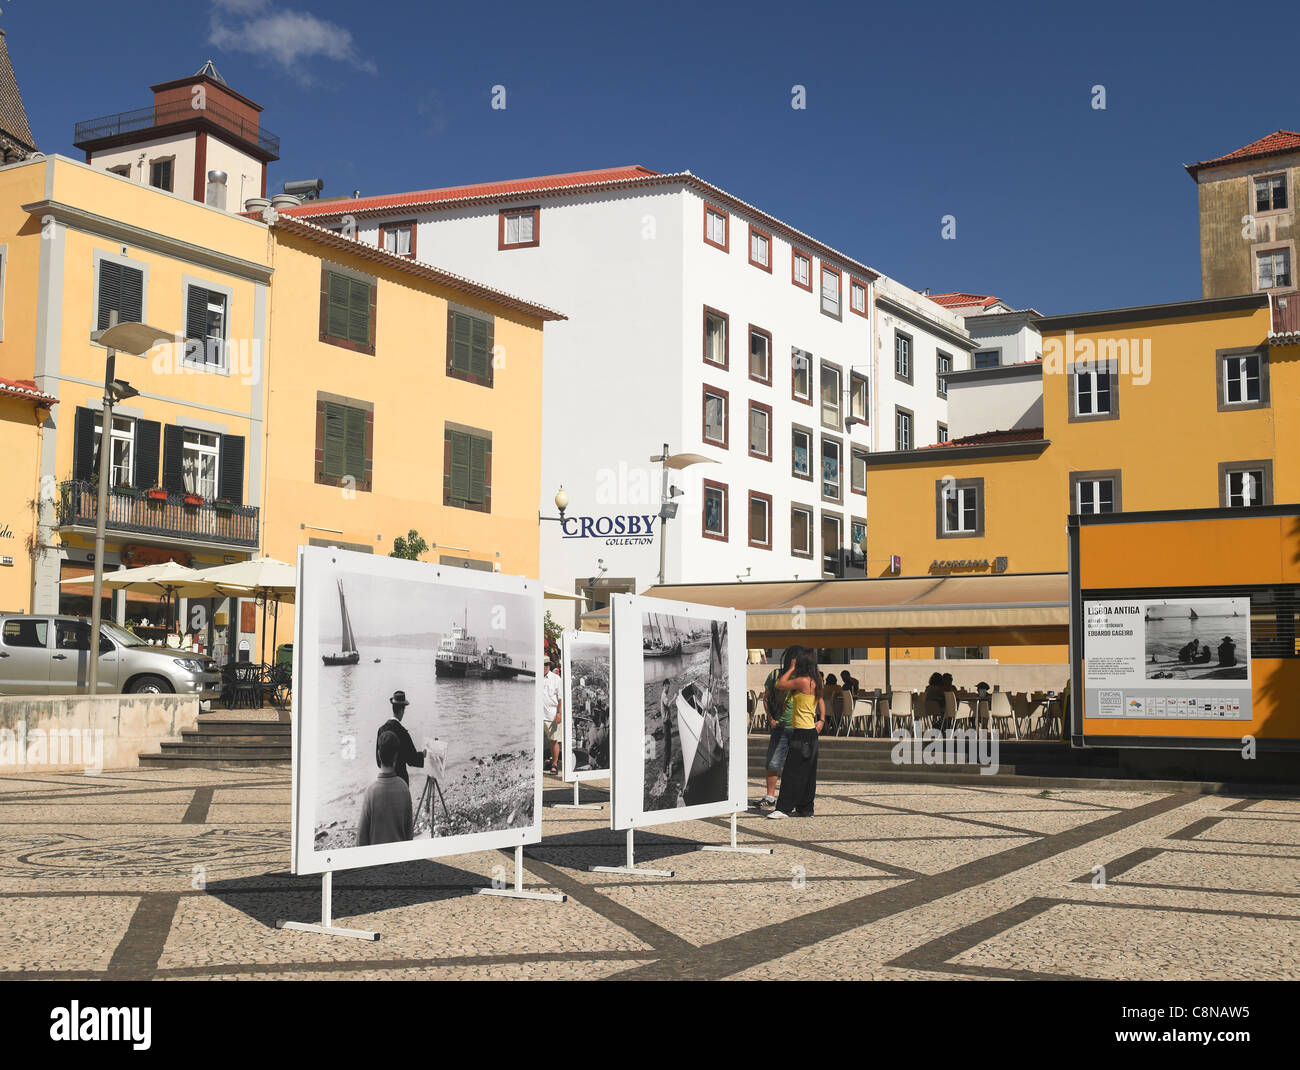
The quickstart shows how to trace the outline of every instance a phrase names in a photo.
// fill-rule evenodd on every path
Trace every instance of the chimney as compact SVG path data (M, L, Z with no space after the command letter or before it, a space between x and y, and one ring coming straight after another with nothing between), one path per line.
M227 204L227 175L224 171L212 170L207 173L206 204L224 211Z

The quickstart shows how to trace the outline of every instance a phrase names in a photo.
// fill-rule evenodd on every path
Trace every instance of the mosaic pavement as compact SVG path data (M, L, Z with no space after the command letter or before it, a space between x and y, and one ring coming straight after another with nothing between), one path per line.
M544 842L526 849L526 887L566 892L567 904L475 896L510 855L490 853L335 874L335 923L383 933L375 944L275 929L276 918L319 919L319 879L288 874L290 795L288 767L268 769L142 770L93 776L39 773L0 777L0 978L405 978L1300 979L1300 800L1139 792L823 783L815 818L770 822L751 814L740 817L741 842L775 847L773 856L700 852L698 844L727 842L726 821L681 823L637 833L637 864L676 870L675 878L588 873L588 865L622 863L625 838L608 830L608 811L544 810ZM547 779L546 803L567 802L572 789ZM604 800L600 787L583 786L584 800Z

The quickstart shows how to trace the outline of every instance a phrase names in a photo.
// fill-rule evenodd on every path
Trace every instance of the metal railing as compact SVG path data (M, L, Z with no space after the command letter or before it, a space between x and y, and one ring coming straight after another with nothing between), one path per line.
M245 505L220 506L214 503L186 504L186 495L168 493L165 499L150 498L146 491L123 492L111 489L108 496L107 528L111 531L169 536L256 549L259 541L259 508ZM96 523L97 485L94 481L69 480L61 483L57 523L61 526L92 526Z
M180 122L200 116L279 159L280 138L261 127L259 122L246 119L215 101L206 101L204 108L194 108L188 99L79 122L74 127L74 145L80 148L88 143L125 133L131 133Z

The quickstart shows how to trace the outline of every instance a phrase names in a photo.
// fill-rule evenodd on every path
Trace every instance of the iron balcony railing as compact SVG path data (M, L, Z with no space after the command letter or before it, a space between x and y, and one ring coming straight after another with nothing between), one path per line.
M245 505L221 505L214 503L186 504L186 495L169 494L164 498L151 498L146 491L125 492L111 489L108 496L106 526L109 531L167 536L256 549L259 542L259 508ZM61 527L92 526L96 523L97 483L90 481L69 480L61 483L58 522Z
M77 123L74 129L74 145L79 148L102 139L126 133L131 133L180 122L202 116L247 143L256 145L275 159L279 158L280 138L215 101L207 101L202 109L196 109L188 99L162 105L150 107L89 120Z

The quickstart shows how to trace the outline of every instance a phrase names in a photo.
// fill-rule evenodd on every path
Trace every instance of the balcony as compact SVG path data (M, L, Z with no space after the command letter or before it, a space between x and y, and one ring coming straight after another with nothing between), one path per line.
M215 101L208 101L203 109L194 109L188 100L145 108L76 123L74 130L74 146L84 149L108 138L169 126L201 118L274 159L279 160L280 138L255 123L251 122Z
M165 499L157 500L147 497L144 491L127 493L111 489L108 496L107 531L115 533L127 533L251 549L256 549L259 541L259 508L245 505L220 506L209 502L193 505L186 504L184 495L168 494ZM57 521L60 528L95 527L98 486L95 482L71 480L61 483Z

